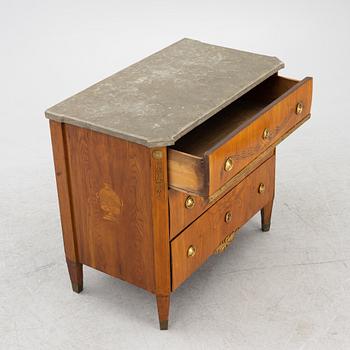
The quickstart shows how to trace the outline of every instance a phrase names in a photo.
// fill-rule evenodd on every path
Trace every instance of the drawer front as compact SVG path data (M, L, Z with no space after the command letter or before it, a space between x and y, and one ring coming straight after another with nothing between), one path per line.
M306 120L310 113L311 106L312 86L312 78L306 78L295 86L286 94L277 99L273 105L268 107L261 111L257 119L235 135L215 146L214 150L209 150L206 154L209 166L209 196L219 190L228 180L234 176L262 152L280 141L296 126Z
M169 193L169 208L170 214L169 218L170 228L169 232L170 234L170 239L172 239L186 227L192 222L198 218L205 210L209 208L210 204L206 198L197 195L181 192L170 188Z
M247 166L239 173L226 183L221 189L223 191L218 191L215 197L205 197L172 189L169 190L169 205L170 215L169 219L170 225L170 239L172 239L195 220L225 194L234 187L257 168L273 155L275 154L275 149L273 149L269 152L265 152L259 159L256 159Z
M234 232L270 201L273 199L274 193L275 163L275 157L274 155L248 176L210 208L171 242L172 266L172 289L175 289L197 269L218 249L222 248L221 242L231 235Z

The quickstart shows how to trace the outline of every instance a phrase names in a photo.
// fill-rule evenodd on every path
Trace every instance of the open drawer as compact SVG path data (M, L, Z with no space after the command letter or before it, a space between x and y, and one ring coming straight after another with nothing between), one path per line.
M212 196L228 181L236 175L246 166L261 154L277 144L310 117L312 90L312 78L306 78L301 81L294 80L275 75L266 80L226 107L211 118L178 140L173 147L168 148L168 164L169 186L175 189L204 196Z

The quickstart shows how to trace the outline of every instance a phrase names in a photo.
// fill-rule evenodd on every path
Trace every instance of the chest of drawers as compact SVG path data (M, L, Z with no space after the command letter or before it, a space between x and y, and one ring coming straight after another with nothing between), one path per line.
M236 231L260 210L262 230L267 232L270 227L275 181L275 146L310 117L312 89L312 78L299 81L277 75L284 64L276 58L211 45L188 39L184 39L71 97L47 110L46 117L50 119L50 125L66 260L73 290L79 293L83 288L83 265L89 266L142 288L156 295L160 327L167 330L170 299L170 294L213 254L223 252L233 240Z

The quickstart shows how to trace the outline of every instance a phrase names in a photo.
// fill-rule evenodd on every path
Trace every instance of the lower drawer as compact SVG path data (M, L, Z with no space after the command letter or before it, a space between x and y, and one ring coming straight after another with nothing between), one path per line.
M268 150L259 156L234 177L227 181L220 191L216 192L215 196L208 197L204 197L179 191L173 189L169 189L170 231L170 239L175 238L180 232L194 221L207 210L224 194L234 187L268 159L275 154L275 149Z
M275 165L275 156L274 155L248 176L203 214L177 237L171 243L172 267L172 289L175 289L206 261L209 256L213 254L216 250L221 250L232 237L231 234L236 231L256 213L269 202L273 199L274 193Z

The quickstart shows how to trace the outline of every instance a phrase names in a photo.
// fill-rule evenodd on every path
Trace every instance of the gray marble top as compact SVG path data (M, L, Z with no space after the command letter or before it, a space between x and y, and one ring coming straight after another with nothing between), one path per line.
M94 130L151 147L172 145L175 141L252 88L282 68L284 64L277 58L212 45L189 39L183 39L138 62L48 109L45 114L47 118Z

